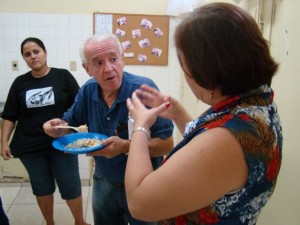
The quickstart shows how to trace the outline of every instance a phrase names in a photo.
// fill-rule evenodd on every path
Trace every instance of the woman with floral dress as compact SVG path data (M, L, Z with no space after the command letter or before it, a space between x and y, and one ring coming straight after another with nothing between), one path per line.
M233 4L223 3L211 3L197 9L179 24L175 32L175 44L179 61L184 72L186 80L196 98L212 107L194 120L178 101L146 85L132 94L132 98L127 100L127 106L134 121L134 125L127 164L125 182L129 208L133 216L139 219L154 221L160 221L159 224L181 225L204 224L230 225L255 224L262 209L270 198L274 190L281 164L282 150L282 131L276 105L273 100L274 92L271 87L271 81L279 66L271 57L268 45L254 19L246 12ZM147 142L150 128L157 116L172 119L184 138L165 159L163 165L154 171L151 166Z

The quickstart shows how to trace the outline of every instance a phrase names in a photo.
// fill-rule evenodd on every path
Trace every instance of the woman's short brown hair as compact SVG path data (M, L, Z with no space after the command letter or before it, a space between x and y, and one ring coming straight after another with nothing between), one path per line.
M202 87L211 90L216 88L220 88L223 95L234 95L248 91L257 87L263 84L271 85L272 78L277 70L278 65L273 59L270 54L268 43L264 38L255 20L244 10L232 4L224 3L211 3L198 8L185 19L181 23L176 29L175 36L175 43L179 60L182 66L184 59L185 73L190 76Z

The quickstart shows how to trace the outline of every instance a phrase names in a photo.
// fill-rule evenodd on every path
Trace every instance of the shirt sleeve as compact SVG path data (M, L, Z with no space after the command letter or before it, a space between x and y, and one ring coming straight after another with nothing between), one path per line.
M153 138L158 137L164 139L171 137L173 134L174 125L173 124L171 120L160 118L162 117L158 117L156 121L152 127L150 128L151 132L151 137Z
M70 108L74 101L79 89L79 85L78 83L72 74L67 70L65 70L65 78L66 88L66 92L68 96L68 105Z

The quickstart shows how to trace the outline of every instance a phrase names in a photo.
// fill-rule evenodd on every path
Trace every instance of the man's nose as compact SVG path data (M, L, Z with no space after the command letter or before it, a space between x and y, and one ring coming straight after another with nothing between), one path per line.
M106 62L105 65L105 71L111 71L112 70L112 66L110 62Z

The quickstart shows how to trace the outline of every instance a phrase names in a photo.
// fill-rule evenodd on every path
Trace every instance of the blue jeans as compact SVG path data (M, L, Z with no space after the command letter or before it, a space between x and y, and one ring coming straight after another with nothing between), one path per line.
M111 182L108 180L95 174L94 173L93 180L93 187L92 204L94 221L94 225L128 225L128 223L131 225L155 225L158 223L140 221L135 219L131 216L127 206L127 202L126 197L124 183L122 182Z

